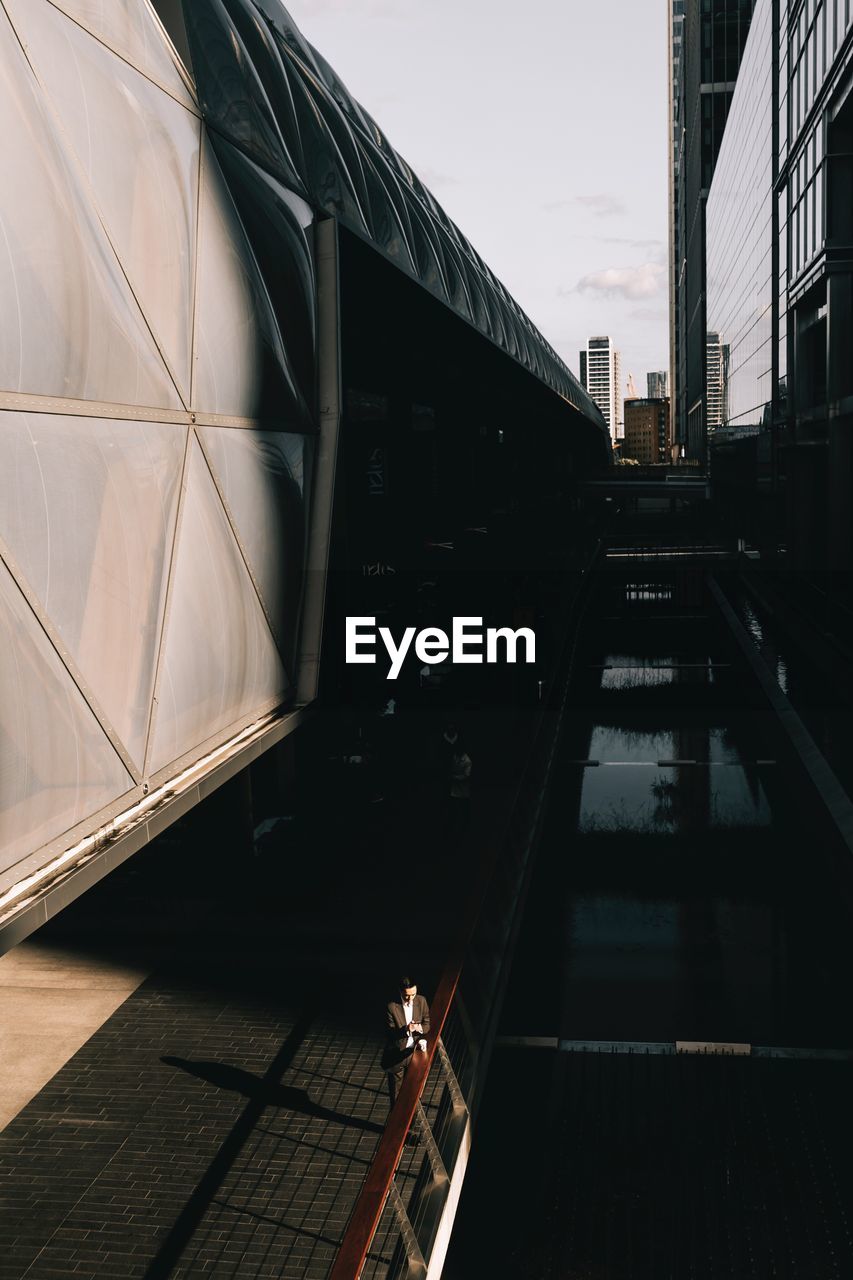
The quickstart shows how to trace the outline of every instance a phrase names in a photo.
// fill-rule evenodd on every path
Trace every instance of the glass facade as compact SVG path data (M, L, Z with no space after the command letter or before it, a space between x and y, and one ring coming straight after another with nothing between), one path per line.
M790 276L792 284L808 269L825 246L827 233L825 192L826 172L825 124L821 107L823 93L838 53L853 21L853 2L849 0L804 0L788 4L788 27L783 22L779 37L785 48L785 62L780 67L780 90L785 92L785 101L780 103L780 138L791 139L790 166L787 195L790 214Z
M772 393L773 343L773 171L772 0L758 0L707 205L707 320L709 360L712 336L721 383L720 403L716 401L716 426L758 427L768 419ZM710 408L711 378L707 378Z
M849 0L797 0L788 4L789 22L790 89L791 135L796 136L805 124L853 19L853 6Z
M674 166L672 223L674 228L673 263L672 338L675 438L686 447L687 455L702 461L706 450L705 392L706 388L706 203L725 129L739 67L751 24L754 0L685 0L678 78L679 103L674 111L679 124L673 159Z
M824 154L822 121L810 128L797 149L797 156L792 162L789 183L791 254L791 279L795 280L823 248L825 241L825 217L823 195L824 171Z
M849 568L853 562L853 450L853 376L850 355L853 326L853 103L849 91L853 35L853 4L848 0L760 0L756 10L708 204L708 328L718 329L726 350L726 424L733 428L774 428L758 440L758 484L786 501L789 564L812 570ZM773 518L781 534L780 503Z
M669 73L669 247L670 379L673 414L676 419L679 402L677 380L681 362L681 327L678 321L679 280L681 261L681 181L683 118L683 84L684 0L670 0L669 21L670 64ZM673 421L675 439L683 439L680 423Z
M789 251L788 238L788 216L789 204L787 187L783 187L777 194L776 247L776 289L777 347L776 354L780 402L779 411L783 414L787 395L788 340L787 335L787 298ZM777 156L774 181L786 163L789 137L789 55L787 23L780 20L775 37L777 56Z

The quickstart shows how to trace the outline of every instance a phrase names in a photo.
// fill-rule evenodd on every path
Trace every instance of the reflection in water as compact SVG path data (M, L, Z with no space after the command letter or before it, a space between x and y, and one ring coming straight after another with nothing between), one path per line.
M663 653L607 653L602 664L600 686L602 690L629 690L644 687L658 687L685 684L715 684L718 678L717 667L720 663L708 652L677 652Z
M646 732L619 726L596 725L592 731L588 756L590 760L614 762L654 762L661 759L673 759L673 735L670 731L654 730Z
M850 972L846 908L828 888L804 797L778 755L778 729L769 708L754 698L744 663L711 618L700 640L679 626L646 632L614 627L608 614L590 636L579 673L575 714L568 718L540 856L504 1014L504 1030L515 1035L554 1035L566 1041L633 1041L644 1044L681 1039L844 1048L853 1043L853 1024L847 1015ZM616 689L604 695L600 682L604 668L635 665L654 672L678 653L679 672L712 653L721 679L712 697L694 697L695 686L679 694L680 677L649 699ZM544 971L559 973L559 997L541 984ZM798 690L802 676L788 652L788 674ZM773 641L768 621L758 641Z
M562 1035L569 1039L621 1037L643 1041L663 1036L739 1038L759 1030L769 1036L774 1015L774 909L758 895L739 900L731 869L741 868L748 881L769 856L774 832L771 807L756 760L764 755L752 731L741 723L720 724L717 707L691 699L692 688L716 681L725 704L738 697L728 653L713 633L687 652L676 643L655 654L653 644L638 644L639 653L608 653L599 672L590 667L589 677L608 693L605 711L590 728L587 759L598 764L568 766L581 771L577 835L563 927L564 937ZM686 688L684 704L669 697L654 708L630 696L642 684Z
M622 667L615 665L602 671L601 689L627 689L639 687L659 686L672 684L680 673L675 671L672 667L662 666Z
M767 826L772 816L763 786L751 768L743 764L739 750L721 727L668 731L646 731L598 725L592 731L588 758L601 764L584 768L578 827L581 833L604 832L669 834L694 830L699 824L717 828ZM675 761L692 763L660 764Z
M581 796L579 829L581 833L610 832L649 834L681 833L696 828L698 816L713 829L768 826L772 814L762 785L741 766L699 763L670 767L634 762L585 767Z
M671 654L667 656L653 655L645 655L639 656L634 654L618 653L607 653L604 659L604 667L625 668L640 666L648 668L672 668L687 660L683 655Z
M663 833L675 830L672 805L667 802L666 788L674 782L676 771L636 763L625 765L606 765L599 767L586 767L581 796L579 830L582 835L597 831L628 833L635 832L650 832Z
M788 694L788 671L786 663L782 657L776 653L765 633L761 622L748 600L744 596L740 602L742 620L765 659L769 659L771 665L775 670L777 682L784 693Z

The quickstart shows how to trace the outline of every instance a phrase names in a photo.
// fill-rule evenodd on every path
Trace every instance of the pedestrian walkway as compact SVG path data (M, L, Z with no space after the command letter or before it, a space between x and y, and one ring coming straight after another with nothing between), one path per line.
M151 971L0 1134L0 1280L75 1275L152 1280L156 1277L326 1277L388 1113L384 1075L379 1066L384 1005L399 968L413 969L427 995L434 989L457 917L467 897L466 844L447 836L439 782L417 768L379 803L373 794L341 804L326 778L307 802L311 818L296 837L287 823L259 859L195 839L191 824L140 855L69 909L37 944L59 946L93 971L131 941L156 943L159 958ZM474 761L475 796L470 845L501 836L498 825L537 712L459 714ZM401 729L400 753L440 735L442 717L419 714ZM422 1151L407 1148L400 1176L413 1181L424 1159Z
M59 944L33 937L0 958L0 1024L4 1028L0 1048L0 1131L6 1126L148 975L153 959L136 951L113 955L110 961L94 961Z

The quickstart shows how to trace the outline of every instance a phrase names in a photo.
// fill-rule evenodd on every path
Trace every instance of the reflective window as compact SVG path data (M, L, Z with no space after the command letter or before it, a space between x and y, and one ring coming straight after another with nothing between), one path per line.
M706 374L708 426L715 412L719 425L760 428L768 419L772 395L773 325L774 291L772 273L773 228L772 119L772 0L758 0L755 10L707 204L707 331Z
M793 231L792 242L791 273L794 280L824 247L826 237L823 192L824 153L822 139L822 123L819 119L801 145L800 155L793 168L790 183L791 214Z

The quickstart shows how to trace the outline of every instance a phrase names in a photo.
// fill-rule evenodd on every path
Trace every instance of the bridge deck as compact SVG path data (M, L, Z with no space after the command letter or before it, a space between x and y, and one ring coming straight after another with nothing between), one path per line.
M463 898L459 843L446 837L434 780L404 777L396 814L384 800L364 824L367 838L356 841L351 813L341 801L315 805L325 829L312 831L296 861L285 840L236 876L201 842L167 840L141 854L57 919L50 945L105 965L139 925L173 949L0 1134L0 1280L94 1274L126 1280L169 1276L326 1277L388 1112L384 1074L379 1067L384 1004L399 965L415 965L427 995L441 967L454 895ZM472 825L483 835L492 788L500 786L508 761L499 757L510 720L480 713L467 738L479 779ZM442 721L419 721L408 730L420 741L439 737ZM424 1154L417 1149L405 1155L401 1176L414 1179ZM417 777L415 742L399 753ZM177 860L181 860L178 911L171 907ZM524 741L524 725L515 716L516 747ZM202 891L205 880L218 886L213 898Z

